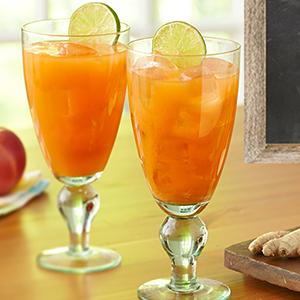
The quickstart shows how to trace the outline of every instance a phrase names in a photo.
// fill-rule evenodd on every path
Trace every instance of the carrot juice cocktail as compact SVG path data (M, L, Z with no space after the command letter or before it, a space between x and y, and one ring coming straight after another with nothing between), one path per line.
M91 46L72 42L50 41L35 43L23 50L24 66L28 97L30 107L38 137L44 153L55 174L59 176L83 176L90 175L103 170L109 157L116 135L123 106L126 82L126 56L125 47L120 44L114 45L95 45Z
M212 299L217 300L229 299L231 289L220 281L198 278L196 270L197 260L207 241L208 232L205 225L197 215L208 205L221 175L228 150L234 122L238 90L240 47L237 42L216 38L204 38L196 27L183 21L174 21L162 25L152 38L143 38L129 43L127 65L129 99L132 124L139 157L152 194L160 208L168 215L160 229L160 242L171 260L172 270L170 279L162 278L149 281L141 285L138 289L139 299L146 300L162 299L175 300L191 299L196 300Z
M24 72L28 101L36 133L43 153L55 176L64 186L59 192L57 203L60 212L68 225L70 240L68 247L60 247L44 251L37 258L38 265L44 268L56 271L80 274L116 268L121 263L121 256L111 249L90 246L89 241L92 222L100 207L100 198L91 184L101 177L110 155L117 133L123 108L126 88L126 67L127 45L129 38L129 26L121 22L116 11L106 3L92 2L84 4L75 10L69 19L52 19L29 22L22 27L22 43Z
M156 58L140 57L133 66L129 74L129 82L132 113L134 131L139 154L147 180L155 197L160 201L183 205L204 202L209 200L218 182L224 163L232 131L235 114L238 88L238 78L239 70L231 63L218 58L204 58L201 64L194 67L184 68L178 68L166 58L157 56Z

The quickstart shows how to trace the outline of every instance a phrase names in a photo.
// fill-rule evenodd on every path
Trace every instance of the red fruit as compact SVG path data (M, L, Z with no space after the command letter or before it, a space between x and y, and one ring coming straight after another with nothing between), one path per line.
M0 196L10 192L16 185L22 176L25 168L26 162L26 156L24 147L20 139L11 131L4 128L0 128Z

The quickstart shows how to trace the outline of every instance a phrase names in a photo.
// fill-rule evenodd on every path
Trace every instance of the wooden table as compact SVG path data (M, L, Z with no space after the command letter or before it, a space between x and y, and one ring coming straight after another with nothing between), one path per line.
M36 256L41 250L68 244L67 229L56 207L56 196L61 186L51 175L42 157L34 136L32 130L24 130L19 132L27 148L28 160L28 169L41 169L46 177L52 180L47 193L33 201L22 210L0 219L1 261L0 299L19 300L74 300L78 299L93 300L136 300L136 289L142 283L151 279L170 276L170 261L159 243L158 231L165 215L156 205L150 195L138 161L128 116L124 116L114 150L103 178L95 184L102 198L102 207L92 227L92 244L110 247L118 251L123 257L122 266L114 270L101 273L96 273L83 276L52 272L41 269L35 263ZM246 165L243 161L243 116L241 108L238 113L234 134L228 159L220 183L209 207L201 214L209 229L209 241L199 260L198 271L200 276L221 280L232 288L232 300L285 300L300 299L300 294L246 277L241 274L228 270L223 265L223 251L228 245L252 238L261 233L272 230L298 226L300 221L300 165Z

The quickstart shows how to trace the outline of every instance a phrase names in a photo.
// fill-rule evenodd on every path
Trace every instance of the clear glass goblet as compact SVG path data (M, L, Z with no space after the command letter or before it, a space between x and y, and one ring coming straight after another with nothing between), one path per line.
M234 123L238 90L239 75L240 45L233 41L215 38L205 38L208 54L204 56L162 55L152 52L152 38L135 40L129 44L127 68L131 117L138 153L146 178L156 202L168 215L160 228L160 240L172 263L172 272L171 279L159 279L143 284L138 290L138 297L143 300L162 299L202 299L228 299L231 290L224 284L214 280L197 278L196 269L197 259L206 243L208 234L205 224L197 215L208 205L219 180L228 150Z
M43 153L56 178L65 185L60 192L58 198L58 209L67 222L70 235L70 246L43 251L38 258L38 263L41 267L58 271L81 273L100 271L113 268L119 265L121 261L120 255L114 251L105 248L89 247L89 237L92 221L100 207L99 196L90 184L100 178L109 158L116 137L123 108L126 85L126 47L129 36L129 26L123 23L119 32L97 35L68 35L69 19L55 19L31 22L22 27L23 63L28 101L36 133Z

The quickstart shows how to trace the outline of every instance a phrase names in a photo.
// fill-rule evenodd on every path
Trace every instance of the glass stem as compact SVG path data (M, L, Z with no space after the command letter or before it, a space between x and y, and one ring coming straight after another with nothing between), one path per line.
M168 216L165 220L161 227L160 233L160 237L163 247L169 256L172 262L172 273L169 288L177 292L191 292L200 288L200 284L197 279L196 264L197 266L197 259L205 245L207 241L208 232L205 225L199 217L179 218Z
M58 207L62 215L67 222L70 236L69 254L71 255L80 256L86 254L89 250L89 235L92 221L99 209L100 205L100 201L98 195L91 185L84 185L80 186L67 186L63 187L58 196Z

